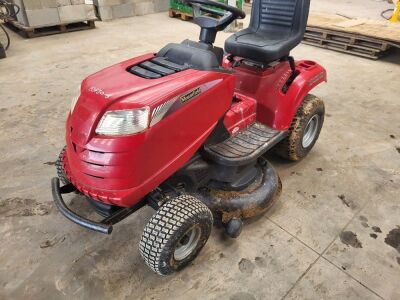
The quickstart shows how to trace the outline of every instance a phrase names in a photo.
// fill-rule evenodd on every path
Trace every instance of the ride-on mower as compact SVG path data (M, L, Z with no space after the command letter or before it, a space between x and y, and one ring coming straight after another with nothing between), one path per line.
M58 178L52 178L52 190L55 204L65 217L86 228L103 233L110 234L115 224L145 205L157 210L145 227L140 242L139 250L147 265L157 273L164 275L180 270L195 258L208 240L214 221L224 225L228 236L235 238L240 234L244 219L265 213L280 193L281 184L278 174L263 156L270 149L288 160L297 161L306 156L317 140L324 120L324 103L308 92L326 79L326 71L319 64L308 60L295 61L288 53L302 40L307 22L310 0L254 0L249 27L234 34L225 41L225 51L213 45L217 32L225 28L236 19L244 19L245 13L237 8L208 0L185 0L193 7L195 23L201 27L199 42L189 40L169 44L159 51L127 60L89 76L82 83L79 96L73 101L66 125L66 144L57 161ZM104 219L99 222L87 219L69 209L61 195L71 192L81 193Z

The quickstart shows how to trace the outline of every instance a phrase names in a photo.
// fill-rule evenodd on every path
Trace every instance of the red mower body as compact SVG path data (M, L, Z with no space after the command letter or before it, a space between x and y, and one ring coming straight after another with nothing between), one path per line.
M66 154L63 160L65 172L68 178L78 190L93 199L108 204L124 207L131 207L178 170L199 150L221 119L229 132L233 134L257 121L277 130L288 130L294 115L304 96L313 88L326 79L326 73L323 67L311 61L300 61L296 63L297 76L286 91L285 87L291 74L288 63L284 61L263 70L244 65L234 68L228 59L224 59L223 66L227 72L211 71L202 71L189 69L157 79L147 79L131 74L126 70L130 67L153 58L155 54L147 54L112 66L90 76L82 82L80 97L68 117L66 125ZM133 109L149 107L149 127L141 133L125 136L106 136L96 134L96 129L102 116L108 111ZM151 126L151 115L162 104L176 99L173 111L156 124ZM187 101L183 101L181 97L197 90L195 95Z
M139 251L146 264L157 274L166 275L179 271L193 261L205 244L215 223L222 224L228 237L237 238L242 233L243 220L260 216L269 210L281 194L282 183L278 173L264 155L272 149L285 160L296 161L305 158L317 141L324 122L325 106L321 99L308 92L326 79L326 70L313 61L295 61L289 52L302 41L306 27L310 0L276 1L254 1L249 27L234 34L226 40L224 49L213 45L217 34L235 20L244 18L246 14L242 10L224 3L208 0L187 0L187 4L193 6L193 21L201 28L198 41L186 39L180 43L169 43L155 54L148 54L114 65L86 78L81 85L80 96L73 101L66 125L66 144L55 163L57 174L50 182L54 204L63 216L82 227L105 234L111 234L114 225L146 205L156 211L145 226L139 242ZM85 199L103 219L99 221L87 218L68 207L62 195L77 192L86 195Z

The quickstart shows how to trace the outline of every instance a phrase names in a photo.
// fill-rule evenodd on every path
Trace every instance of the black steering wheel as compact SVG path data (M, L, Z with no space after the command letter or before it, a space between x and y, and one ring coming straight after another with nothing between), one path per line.
M228 5L227 4L209 0L185 0L185 2L193 8L193 21L201 27L200 40L207 43L213 43L215 40L216 32L224 29L232 22L236 19L241 19L245 18L246 14L241 10L235 7ZM202 14L202 12L208 14L206 15ZM217 8L221 10L212 9Z

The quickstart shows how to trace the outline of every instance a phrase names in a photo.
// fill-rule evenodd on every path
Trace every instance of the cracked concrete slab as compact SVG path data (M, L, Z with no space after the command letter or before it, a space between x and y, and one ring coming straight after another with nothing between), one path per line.
M367 289L358 282L335 267L324 259L319 259L318 261L294 288L285 299L333 299L362 299L366 300L373 299L381 299L380 297Z
M400 265L399 261L400 253L400 224L399 220L400 210L400 201L398 195L398 187L394 183L390 182L383 186L384 190L371 196L372 198L368 204L352 221L345 229L346 232L351 232L356 235L361 247L356 247L352 244L347 245L337 238L324 255L329 261L339 267L385 299L400 299L400 293L397 285L393 285L393 280L400 277Z
M358 210L368 201L368 197L370 190L359 184L361 182L365 179L363 170L338 168L329 169L329 163L321 163L321 160L316 159L317 163L315 165L312 157L310 161L305 161L298 167L298 171L292 171L284 177L284 181L283 192L277 204L268 214L271 219L297 237L319 253L322 253L331 242L342 230ZM317 166L323 166L324 171L317 171ZM352 185L347 184L351 181L358 184Z

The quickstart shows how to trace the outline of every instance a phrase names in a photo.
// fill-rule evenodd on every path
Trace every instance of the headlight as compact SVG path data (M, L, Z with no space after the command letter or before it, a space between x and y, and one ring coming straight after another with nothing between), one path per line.
M148 127L149 115L149 106L144 108L131 110L127 110L109 111L104 114L97 127L96 134L113 136L118 135L127 135L131 134L138 133L144 130Z

